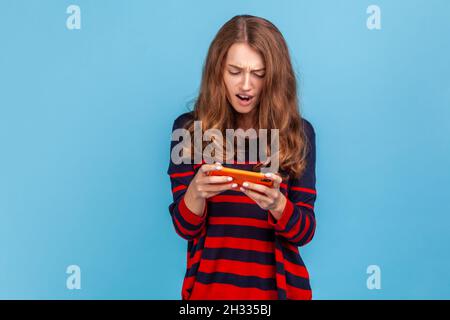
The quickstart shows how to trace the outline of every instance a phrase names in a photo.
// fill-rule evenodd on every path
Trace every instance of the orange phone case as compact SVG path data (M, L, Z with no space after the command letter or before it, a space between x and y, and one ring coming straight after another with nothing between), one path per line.
M233 181L229 183L238 183L238 188L242 186L243 182L247 181L251 183L259 184L271 187L273 186L273 180L269 179L270 178L265 177L264 173L237 169L224 167L220 170L207 171L207 175L216 176L229 176L233 177Z

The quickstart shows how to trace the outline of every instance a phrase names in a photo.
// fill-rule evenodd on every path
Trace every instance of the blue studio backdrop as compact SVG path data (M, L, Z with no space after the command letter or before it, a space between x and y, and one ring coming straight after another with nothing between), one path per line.
M1 0L0 5L0 299L179 299L186 265L186 242L174 232L168 209L172 196L167 172L172 123L178 115L185 112L198 91L203 63L210 43L219 28L235 14L251 14L269 19L279 28L287 40L298 79L302 114L315 127L317 148L317 232L312 242L300 250L310 273L314 299L450 299L450 216L449 192L450 176L450 1L442 0L248 1L118 1L57 0L37 1ZM76 269L80 286L72 289L68 282ZM374 269L381 284L374 289L370 284ZM372 28L373 12L377 13L378 25Z

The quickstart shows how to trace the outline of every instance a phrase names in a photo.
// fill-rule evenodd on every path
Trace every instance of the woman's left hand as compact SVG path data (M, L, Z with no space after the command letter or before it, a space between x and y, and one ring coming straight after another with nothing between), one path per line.
M265 176L273 180L274 182L272 187L268 187L263 185L247 182L244 182L240 190L257 203L262 209L267 210L273 215L276 220L280 219L283 211L285 207L287 199L281 192L279 188L282 181L282 179L278 174L270 173L266 173Z

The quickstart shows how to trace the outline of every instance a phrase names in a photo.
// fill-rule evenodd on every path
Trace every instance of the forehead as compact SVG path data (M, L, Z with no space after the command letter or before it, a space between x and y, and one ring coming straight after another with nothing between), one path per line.
M246 43L234 43L229 49L227 55L226 64L232 64L239 67L244 68L259 69L264 67L264 61L262 55L257 51L251 47Z

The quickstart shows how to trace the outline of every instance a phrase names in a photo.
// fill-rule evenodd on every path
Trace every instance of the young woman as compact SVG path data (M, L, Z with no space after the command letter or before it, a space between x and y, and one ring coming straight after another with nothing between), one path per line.
M210 46L204 67L200 91L193 110L178 117L173 124L173 130L183 128L193 132L194 121L201 121L202 131L212 128L219 129L225 138L225 129L279 129L279 171L266 175L275 182L272 187L249 183L238 189L234 183L225 177L207 175L208 171L229 167L247 170L259 171L267 162L235 162L223 161L219 163L175 164L171 159L168 171L171 180L173 199L169 209L176 232L188 241L187 268L182 288L182 299L312 299L308 273L297 248L306 245L313 237L316 225L314 210L314 203L316 199L315 180L315 132L310 123L301 117L298 108L296 79L293 71L287 46L281 33L272 23L262 18L246 15L232 17L219 31ZM179 141L172 141L172 150Z

